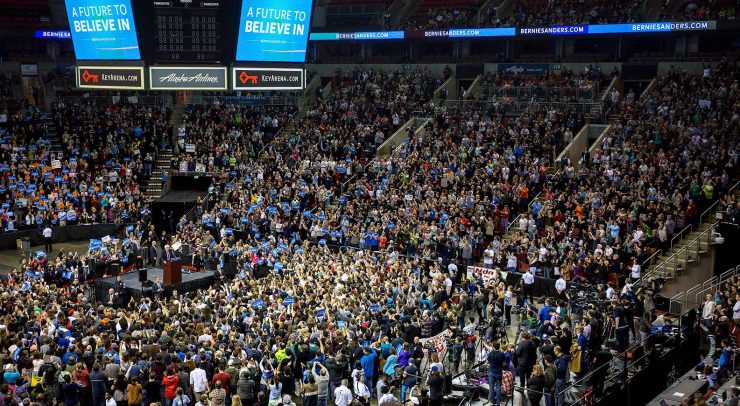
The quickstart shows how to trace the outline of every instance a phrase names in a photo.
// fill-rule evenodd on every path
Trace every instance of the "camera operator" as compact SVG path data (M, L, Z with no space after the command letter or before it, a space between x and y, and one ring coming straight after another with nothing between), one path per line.
M520 381L520 386L524 388L526 385L526 379L532 372L533 367L537 360L537 347L531 338L530 334L527 332L521 332L520 336L520 340L516 348L516 356L518 360L517 371Z
M427 378L426 385L429 391L429 404L436 404L441 403L442 399L444 395L444 378L441 372L437 366L433 366L431 369L431 372Z
M627 349L629 342L629 325L626 319L625 302L615 302L611 312L611 317L613 321L613 325L615 329L615 334L617 345L617 349L620 354Z

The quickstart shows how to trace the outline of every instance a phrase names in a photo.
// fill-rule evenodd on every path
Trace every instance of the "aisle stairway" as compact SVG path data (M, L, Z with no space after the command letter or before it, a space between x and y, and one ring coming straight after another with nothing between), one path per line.
M153 201L161 197L165 192L164 188L165 182L162 182L162 178L165 173L168 179L170 175L169 175L173 153L172 148L168 148L162 151L158 154L157 159L152 170L152 174L148 181L144 184L143 194L146 199Z
M681 234L675 235L673 246L664 252L657 252L642 264L643 268L648 270L643 273L643 279L656 278L662 278L668 281L677 280L688 271L690 266L701 260L705 256L711 253L711 246L715 244L712 229L717 222L716 213L723 207L719 204L715 203L700 216L700 222L695 227L690 226ZM740 181L730 188L729 193L734 193L736 197L740 195Z
M166 180L170 180L172 160L174 154L172 145L168 145L165 149L159 151L159 153L152 169L152 175L143 187L143 194L145 198L151 201L156 200L163 196L166 192L165 186L167 182L163 182L163 176L166 175ZM185 106L184 102L180 100L172 106L171 125L173 133L171 139L176 142L178 130L183 121Z
M47 135L51 145L50 151L56 154L63 152L62 145L62 140L60 135L58 134L56 126L51 115L47 113L47 115L43 117L42 121L46 129Z

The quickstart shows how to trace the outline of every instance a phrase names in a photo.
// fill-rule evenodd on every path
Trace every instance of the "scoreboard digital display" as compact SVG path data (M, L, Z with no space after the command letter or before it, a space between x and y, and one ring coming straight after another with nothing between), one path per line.
M223 1L173 0L153 0L154 32L154 57L156 61L179 62L202 62L211 63L223 61L223 51L221 33L223 32L221 10Z

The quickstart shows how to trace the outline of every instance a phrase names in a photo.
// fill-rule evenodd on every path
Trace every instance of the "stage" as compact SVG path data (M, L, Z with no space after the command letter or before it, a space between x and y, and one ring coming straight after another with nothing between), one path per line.
M121 275L126 295L126 302L132 297L138 300L141 296L151 296L151 287L157 277L163 282L163 268L146 268L147 278L147 282L143 284L139 280L139 271L134 270ZM213 271L190 272L183 269L181 283L164 287L164 294L168 295L176 288L179 293L189 292L194 290L206 288L213 283ZM100 301L105 301L105 297L108 293L108 288L115 287L117 276L106 277L95 281L96 298Z

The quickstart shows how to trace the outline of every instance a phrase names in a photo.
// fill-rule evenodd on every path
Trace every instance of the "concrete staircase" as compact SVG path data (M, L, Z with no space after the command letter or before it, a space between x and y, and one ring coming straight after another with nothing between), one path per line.
M656 255L652 261L657 264L656 269L661 277L667 280L672 280L678 278L686 271L690 265L699 261L703 255L709 254L711 247L711 229L714 224L710 222L699 225L697 229L680 238L676 244L666 252Z
M716 216L717 211L721 209L721 205L716 202L703 212L696 227L690 226L675 236L670 248L664 252L659 251L642 263L642 268L650 267L647 272L643 272L643 280L650 278L662 278L668 281L676 280L688 272L690 266L698 262L705 256L711 254L711 248L714 243L714 238L711 232L717 223ZM740 194L740 181L730 188L729 193L734 193L736 197Z
M42 121L46 129L49 141L51 142L50 151L56 154L63 152L61 136L57 133L57 128L51 116L47 115Z
M166 191L164 188L165 183L162 182L162 178L164 174L169 174L173 155L173 151L171 148L167 148L159 153L156 161L152 170L152 174L144 186L143 190L143 194L146 199L151 201L159 199Z
M167 183L162 182L163 175L167 174L167 179L170 179L171 166L171 162L174 154L172 146L168 147L160 151L152 169L152 175L144 186L142 192L145 198L151 201L156 200L163 196L166 192L165 186ZM174 133L172 139L176 140L179 127L183 123L185 104L182 102L178 102L172 106L171 126Z

